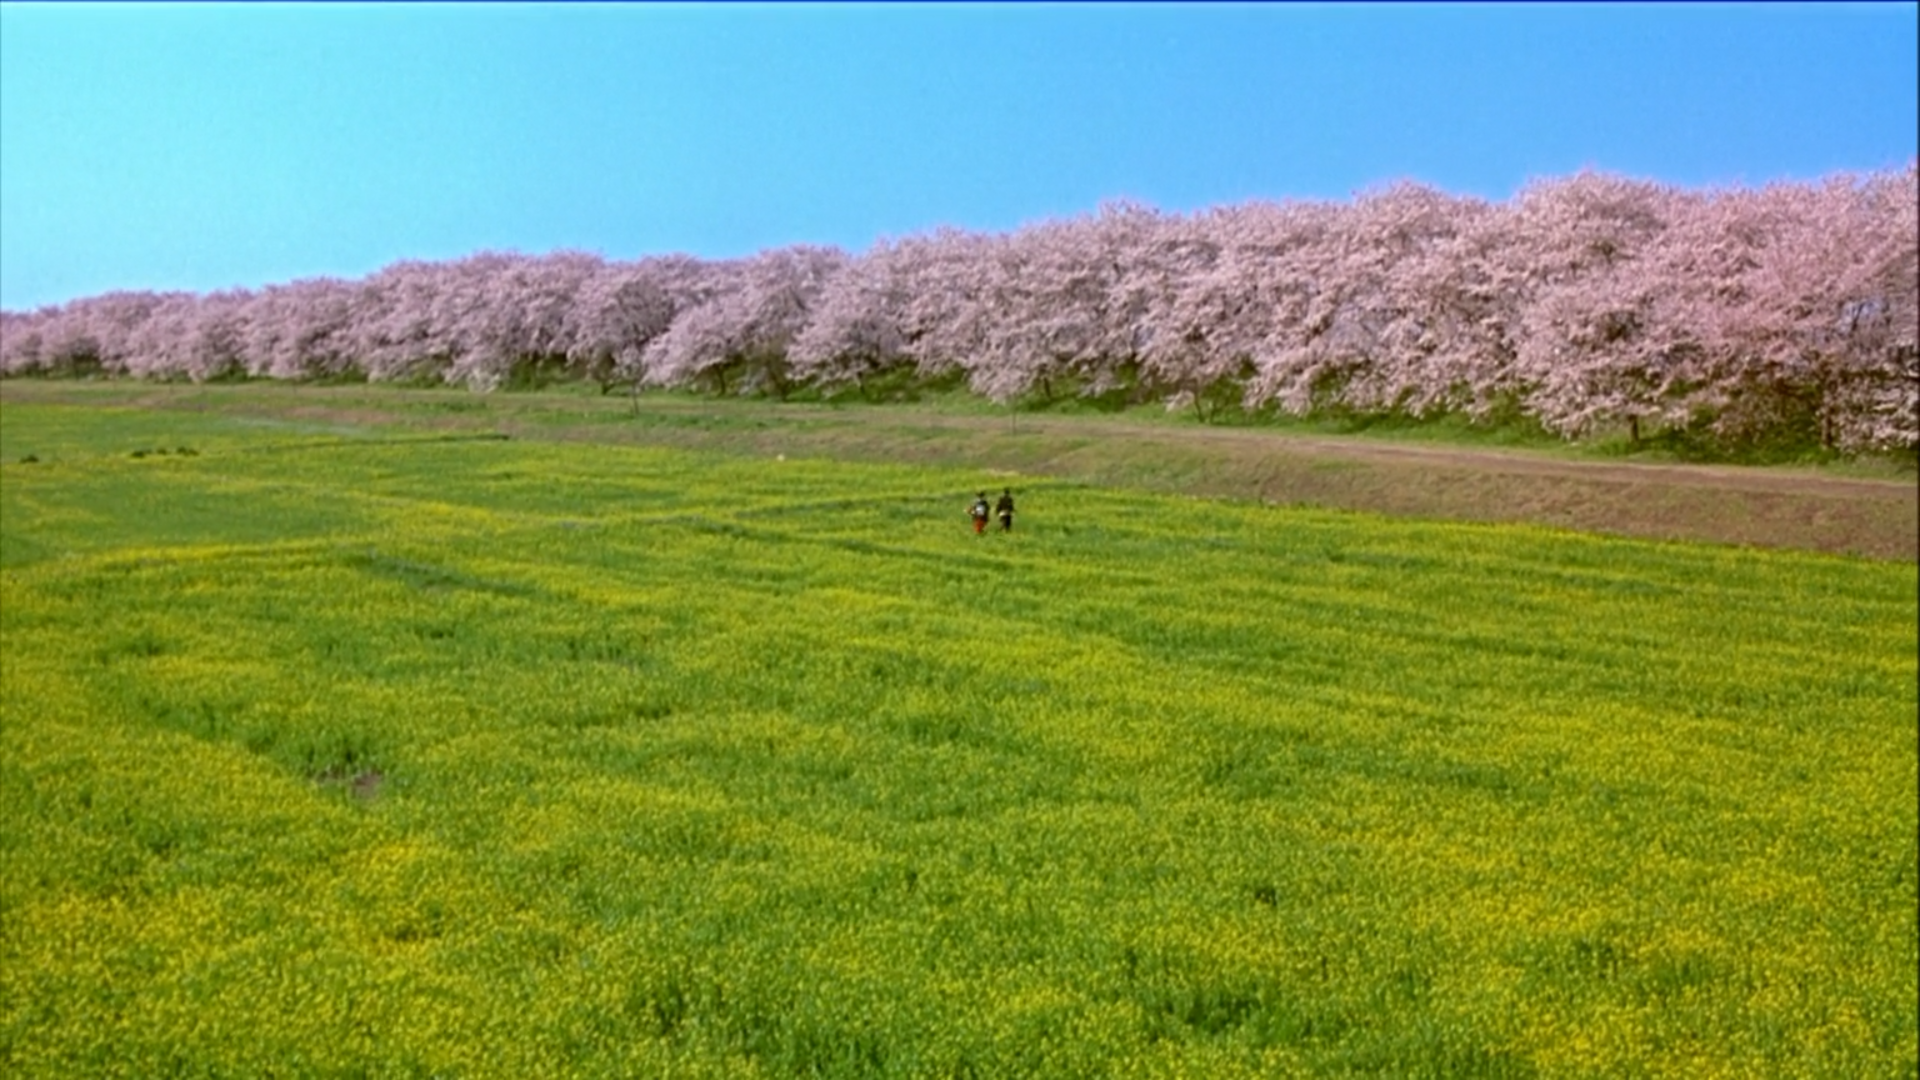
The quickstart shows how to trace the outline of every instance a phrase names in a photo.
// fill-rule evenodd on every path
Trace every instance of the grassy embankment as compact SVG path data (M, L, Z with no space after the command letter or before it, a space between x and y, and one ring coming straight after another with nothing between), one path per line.
M136 406L154 417L178 412L321 430L394 429L481 432L763 455L997 469L1119 488L1458 521L1525 522L1615 535L1781 547L1912 561L1920 558L1920 484L1909 459L1842 460L1803 446L1752 447L1731 462L1673 437L1630 447L1621 436L1571 445L1515 422L1483 428L1458 420L1229 418L1235 422L1198 426L1189 414L1144 407L1115 413L1072 399L1005 410L961 393L933 393L872 406L854 397L785 403L661 392L630 400L574 386L481 396L460 390L255 383L219 387L17 379L0 385L3 401Z

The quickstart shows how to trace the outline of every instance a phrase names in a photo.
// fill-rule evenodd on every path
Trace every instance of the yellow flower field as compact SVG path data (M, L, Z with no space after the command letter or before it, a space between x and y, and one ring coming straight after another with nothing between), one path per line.
M1920 603L1913 565L1155 496L1034 478L556 442L291 431L209 417L160 430L136 411L10 404L0 474L0 845L0 1059L8 1076L1835 1076L1911 1076L1916 1068L1916 724ZM1016 532L974 537L964 512L974 490L1007 482L1021 500Z

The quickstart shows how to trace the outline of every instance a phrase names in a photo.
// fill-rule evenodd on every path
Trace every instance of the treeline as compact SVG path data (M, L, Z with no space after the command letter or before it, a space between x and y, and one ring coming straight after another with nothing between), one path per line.
M616 262L572 251L542 256L489 253L444 263L400 262L361 280L316 279L213 294L117 292L26 313L0 312L0 374L102 374L201 380L224 378L428 380L482 388L555 377L754 395L959 381L994 400L1077 395L1193 408L1204 419L1220 410L1530 417L1558 434L1685 432L1723 444L1787 437L1850 451L1920 447L1919 177L1907 169L1748 189L1689 190L1592 172L1537 182L1500 204L1401 183L1342 202L1247 203L1178 216L1127 202L997 235L947 230L882 242L863 254L799 245L732 261L671 255Z

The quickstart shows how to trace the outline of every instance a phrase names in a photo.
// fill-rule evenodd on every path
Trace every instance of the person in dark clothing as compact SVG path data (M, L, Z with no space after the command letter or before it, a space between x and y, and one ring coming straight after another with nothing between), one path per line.
M995 513L1001 524L1001 532L1011 532L1014 512L1014 502L1010 489L1005 489L995 505Z
M984 491L978 493L975 501L968 510L973 523L974 531L977 535L983 534L989 519L989 505Z

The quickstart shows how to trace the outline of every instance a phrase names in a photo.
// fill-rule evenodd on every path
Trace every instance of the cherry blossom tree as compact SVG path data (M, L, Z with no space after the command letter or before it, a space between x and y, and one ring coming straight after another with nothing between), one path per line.
M1824 447L1883 445L1886 422L1901 422L1899 402L1912 392L1900 341L1912 341L1915 240L1911 229L1913 193L1912 176L1868 178L1842 174L1817 185L1778 184L1734 200L1748 208L1743 226L1755 237L1752 256L1726 278L1737 284L1716 308L1724 342L1716 381L1721 395L1715 429L1726 438L1752 438L1772 430L1811 427Z
M1846 313L1859 319L1863 346L1878 353L1875 375L1851 408L1845 411L1839 440L1844 448L1894 449L1920 447L1920 159L1901 170L1871 177L1862 196L1874 218L1881 223L1866 254L1875 295Z
M1627 424L1637 439L1641 423L1680 421L1672 394L1677 384L1672 355L1656 325L1652 306L1661 284L1646 258L1678 210L1674 192L1660 185L1585 171L1572 177L1529 184L1510 207L1510 260L1501 270L1501 283L1519 309L1514 352L1515 379L1525 388L1527 409L1547 428L1574 437L1616 424Z
M679 314L667 331L648 346L645 359L647 381L663 385L707 386L719 392L768 393L784 398L793 386L788 354L832 276L844 267L849 259L840 248L797 246L767 251L730 267L714 295Z
M0 375L13 376L41 373L46 370L43 361L46 328L51 321L51 309L43 309L33 312L19 312L0 310Z
M20 349L31 342L34 357L30 362L24 357L11 363L20 369L73 374L123 374L129 371L138 334L162 299L159 295L147 292L117 291L42 309L32 317L37 333L16 343Z
M604 264L598 256L579 252L559 252L543 256L485 255L456 263L454 287L442 296L448 302L442 331L453 344L447 379L490 390L513 378L564 371L568 363L572 311L582 287Z
M518 256L500 252L483 252L437 266L427 311L427 337L436 346L434 354L439 360L440 376L446 383L462 383L475 390L492 390L504 378L512 362L510 340L517 314L503 305L502 286L512 273Z
M436 263L407 259L384 268L363 282L346 337L368 380L375 381L430 379L439 382L451 361L452 345L438 334L435 317L436 299L446 272Z
M1268 290L1284 310L1268 326L1258 356L1259 377L1253 395L1299 415L1326 406L1362 412L1429 411L1448 388L1429 379L1420 362L1443 331L1433 300L1419 290L1423 277L1439 279L1432 263L1442 258L1457 229L1455 203L1443 194L1415 183L1401 183L1367 193L1354 205L1331 208L1290 207L1267 244Z
M1247 403L1247 381L1255 375L1255 360L1285 309L1281 247L1286 231L1273 228L1276 208L1263 205L1222 209L1166 221L1153 242L1127 267L1125 308L1138 311L1140 396L1168 395L1168 407L1191 406L1204 422L1226 405Z
M988 274L1007 238L943 227L928 235L903 239L889 258L906 294L901 321L905 349L914 362L918 378L931 381L968 371L968 361L982 351L997 314L991 309L987 285Z
M1133 381L1142 340L1144 305L1138 291L1128 285L1128 270L1150 247L1159 224L1158 213L1136 203L1116 202L1105 205L1091 218L1045 222L1025 227L992 248L980 267L975 346L960 360L974 389L1002 402L1036 389L1049 400L1059 393L1102 394Z
M135 332L129 346L127 373L145 377L202 381L246 375L245 313L254 296L249 290L235 289L200 295L189 293L165 293Z
M74 301L57 307L49 313L42 326L40 350L40 370L51 373L83 375L101 372L104 368L101 345L88 318L83 301Z
M605 265L581 283L567 316L567 359L572 371L595 382L605 394L616 384L637 384L644 373L643 357L648 346L666 332L681 309L705 298L699 284L703 270L701 262L687 255L673 255Z
M360 290L347 282L327 277L269 286L254 295L243 311L242 349L247 370L251 375L281 379L340 377L358 369L348 336Z
M883 240L863 255L852 259L826 282L805 326L794 338L789 358L793 378L829 389L853 384L865 395L874 379L914 368L910 347L915 335L909 324L913 285L908 272L916 252L907 245Z

